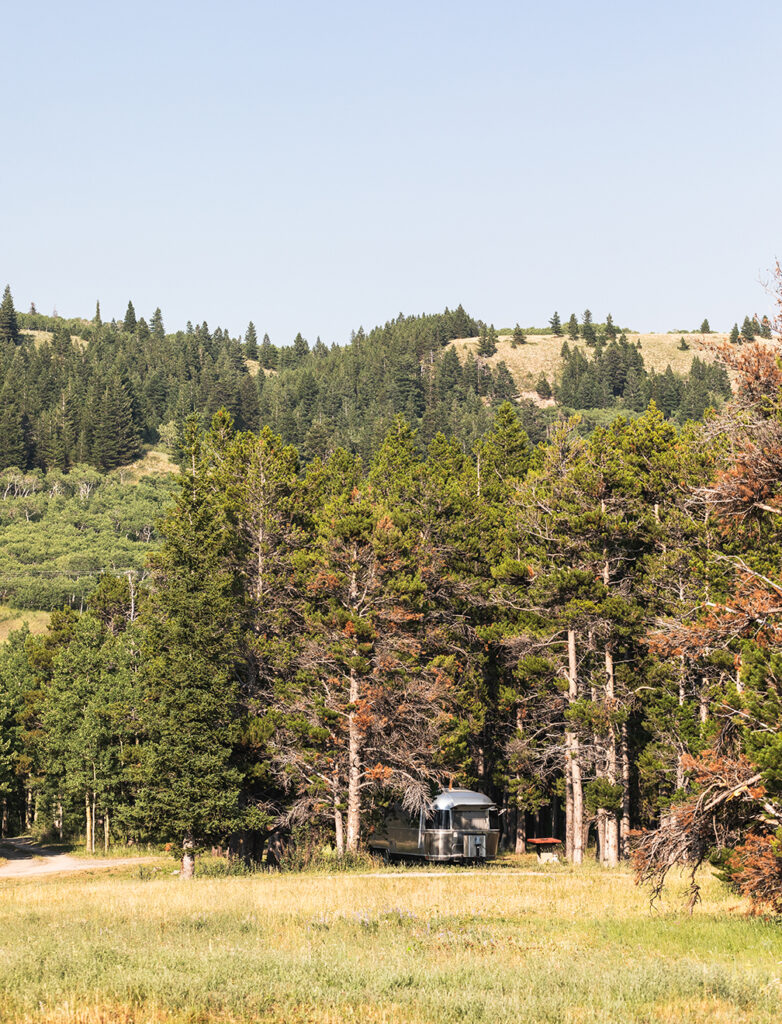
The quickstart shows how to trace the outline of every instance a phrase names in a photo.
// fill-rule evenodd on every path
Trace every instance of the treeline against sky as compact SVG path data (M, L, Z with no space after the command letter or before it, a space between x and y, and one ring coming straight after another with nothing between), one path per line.
M346 346L310 344L299 333L291 345L277 347L250 324L242 340L219 328L212 330L204 323L167 334L160 308L148 320L138 318L131 302L123 321L102 322L99 309L91 321L16 313L9 288L0 306L0 468L63 470L85 464L107 471L135 461L145 446L161 444L175 454L186 418L196 412L206 426L217 409L227 408L239 429L257 430L268 424L308 460L343 447L370 460L397 414L402 414L417 430L424 446L440 431L459 440L467 451L490 426L497 406L508 400L519 408L527 434L535 444L544 437L553 415L520 398L508 366L470 354L463 365L447 342L455 338L497 334L459 308L435 315L401 316L367 333L359 329ZM591 409L617 407L638 413L653 399L667 416L697 419L730 391L724 373L697 361L687 378L646 373L641 356L610 323L592 327L594 351L590 359L577 350L567 352L561 381L543 381L540 386L567 408Z

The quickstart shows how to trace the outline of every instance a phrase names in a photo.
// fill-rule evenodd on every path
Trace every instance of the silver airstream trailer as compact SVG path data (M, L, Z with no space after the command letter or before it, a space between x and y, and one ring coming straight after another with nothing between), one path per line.
M417 819L406 812L398 804L391 808L382 824L368 842L369 849L388 858L407 858L434 861L468 862L488 860L496 857L499 837L499 817L496 805L485 795L469 790L450 790L439 793L428 808L422 809Z

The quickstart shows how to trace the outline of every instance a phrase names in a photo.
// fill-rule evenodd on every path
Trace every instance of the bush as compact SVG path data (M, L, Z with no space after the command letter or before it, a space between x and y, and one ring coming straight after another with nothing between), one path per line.
M298 872L331 873L335 871L348 871L376 867L376 860L369 852L345 853L342 857L338 857L335 850L326 842L326 835L319 830L305 826L295 829L279 857L279 870L286 872Z

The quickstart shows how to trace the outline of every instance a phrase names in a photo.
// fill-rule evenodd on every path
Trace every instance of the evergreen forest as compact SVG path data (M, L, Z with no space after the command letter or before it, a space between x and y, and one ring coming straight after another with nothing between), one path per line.
M159 309L146 323L129 304L124 322L64 321L15 311L8 288L0 312L2 585L18 604L53 609L47 633L15 632L0 649L0 793L3 834L24 828L96 844L168 842L191 868L196 852L220 844L253 861L273 842L288 851L314 833L344 858L362 850L391 800L417 812L438 786L467 786L490 794L500 806L504 846L522 850L528 837L558 835L576 865L593 851L608 868L634 854L639 874L659 892L673 864L692 869L691 901L698 900L696 868L708 858L761 907L782 912L782 699L780 695L782 382L776 335L727 342L714 365L695 358L687 377L649 372L630 340L611 324L551 322L555 333L588 328L587 349L565 349L553 407L521 399L510 370L471 357L462 362L448 341L471 336L491 344L493 328L462 310L397 319L334 347L301 338L279 349L250 326L242 340L203 325L167 335ZM126 481L120 472L151 444L166 446L180 467L176 479ZM591 430L573 409L611 409L609 421Z

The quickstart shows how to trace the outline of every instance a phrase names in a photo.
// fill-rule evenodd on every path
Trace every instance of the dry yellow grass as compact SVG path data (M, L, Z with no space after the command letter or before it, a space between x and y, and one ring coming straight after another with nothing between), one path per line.
M0 886L0 1022L68 1024L285 1021L323 1023L350 1021L438 1024L460 1020L496 1024L601 1024L620 1020L625 1024L768 1024L778 1023L782 934L773 923L745 916L746 907L705 874L702 904L691 918L682 909L683 881L676 878L663 906L654 914L626 868L610 873L591 863L579 870L555 864L540 873L527 857L516 864L529 874L495 868L480 872L292 874L200 879L186 884L170 875L173 863L163 861L152 880L140 880L139 871L10 882Z
M562 362L560 354L563 343L567 340L571 349L578 346L589 355L590 350L579 341L575 343L565 338L548 335L530 335L526 344L511 348L511 335L500 335L496 354L485 361L494 366L504 360L521 391L533 389L542 372L552 384L558 377ZM684 335L691 348L687 351L679 350L680 334L627 334L628 340L634 344L640 339L642 356L647 369L662 373L669 364L675 373L686 375L695 356L712 363L714 356L709 346L727 339L727 335L714 333L709 335ZM463 363L469 353L477 354L478 338L456 339L450 343Z
M261 371L260 362L257 360L246 358L245 361L250 376L257 377ZM265 376L273 376L277 374L276 370L264 367L262 371Z
M150 450L140 459L130 465L119 468L112 473L125 483L136 483L144 477L164 476L178 472L178 468L167 453L156 450Z
M36 348L46 341L51 342L53 336L52 332L47 331L24 329L23 334L30 336L33 340ZM86 347L87 341L80 336L72 335L72 340L82 349Z
M38 610L23 610L15 609L6 604L0 604L0 643L4 643L12 632L19 629L26 623L32 634L43 634L48 628L50 617L50 612Z

